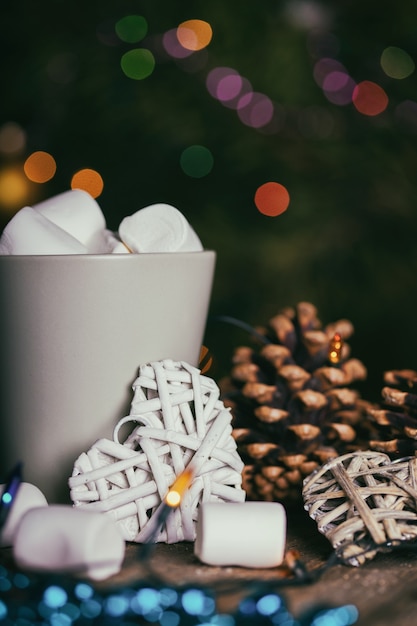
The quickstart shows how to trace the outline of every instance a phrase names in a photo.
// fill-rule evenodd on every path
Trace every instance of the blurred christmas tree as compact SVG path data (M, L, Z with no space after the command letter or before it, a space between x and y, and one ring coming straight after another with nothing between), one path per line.
M271 317L284 304L310 299L327 319L349 317L355 325L354 351L368 365L368 390L378 398L383 370L416 366L417 329L414 320L415 283L417 252L415 244L417 180L416 176L417 90L415 25L417 5L407 2L340 2L297 0L250 3L141 1L91 2L51 0L35 3L24 1L0 6L0 39L3 81L0 108L0 191L1 227L18 207L68 190L73 174L84 167L96 170L105 182L99 201L111 228L116 229L121 218L150 203L167 201L182 210L199 234L205 246L217 250L218 260L211 312L232 315L251 323ZM40 150L50 153L57 163L56 175L43 184L35 183L13 201L10 172L21 172L28 155ZM240 332L209 321L206 341L214 357L213 376L227 370L234 344L246 341ZM271 180L285 187L291 200L287 211L276 217L261 214L253 199L258 188ZM179 24L196 18L209 25L213 34L208 44L184 49L175 38Z

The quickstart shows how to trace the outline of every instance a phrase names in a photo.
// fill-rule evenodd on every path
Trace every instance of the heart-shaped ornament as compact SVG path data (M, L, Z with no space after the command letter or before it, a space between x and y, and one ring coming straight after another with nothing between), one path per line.
M410 457L392 462L389 456L382 453L367 451L361 451L340 456L325 464L305 479L303 487L303 496L305 508L318 525L318 530L326 536L341 559L351 565L360 565L366 560L372 559L378 551L389 551L401 542L416 540L417 533L417 457Z

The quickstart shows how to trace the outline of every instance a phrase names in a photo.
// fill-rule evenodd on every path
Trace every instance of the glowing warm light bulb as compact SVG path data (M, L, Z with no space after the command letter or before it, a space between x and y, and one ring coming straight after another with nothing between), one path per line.
M196 51L201 50L209 45L212 38L212 29L209 23L198 19L193 19L182 22L178 27L176 32L177 38L182 47L188 50Z
M24 171L28 179L37 183L44 183L50 180L56 174L56 163L54 158L49 153L42 151L36 151L27 158L24 164Z
M342 351L343 345L343 341L341 335L338 333L336 333L330 342L329 346L328 359L332 364L336 364L340 362L341 358Z
M92 169L87 168L77 171L72 178L71 183L71 189L81 189L88 192L94 199L101 195L104 185L103 180L100 174L96 171Z
M11 155L20 153L24 149L26 142L26 135L24 130L17 124L13 122L7 122L0 127L0 153Z
M194 472L190 468L186 468L177 478L173 484L170 488L165 498L165 502L169 507L174 508L178 507L186 491L187 491L191 484L194 476Z

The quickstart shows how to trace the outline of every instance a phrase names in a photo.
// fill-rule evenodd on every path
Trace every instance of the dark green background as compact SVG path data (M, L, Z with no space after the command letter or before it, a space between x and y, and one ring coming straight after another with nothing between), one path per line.
M104 192L98 199L110 227L116 230L121 218L148 204L165 201L180 209L196 229L205 247L217 250L218 258L209 320L205 341L214 357L213 376L219 377L229 370L232 349L249 338L243 331L210 320L213 315L231 315L254 325L263 324L281 308L305 299L314 302L324 323L346 316L356 326L351 351L367 365L370 374L362 391L377 400L385 368L417 368L416 288L417 268L416 232L417 216L417 122L402 123L395 110L405 100L417 101L417 71L403 81L390 78L381 70L380 55L387 46L400 46L417 62L417 2L340 1L292 2L270 1L250 2L214 0L204 2L43 0L0 3L1 70L0 124L13 120L26 130L27 144L21 162L34 150L48 150L57 161L57 176L39 188L39 200L68 190L72 173L86 166L98 170L104 179ZM189 72L176 60L158 57L153 74L140 82L127 78L120 69L121 54L136 46L154 49L159 36L185 19L200 18L212 24L213 38L200 71ZM212 98L204 85L209 70L219 66L233 67L277 104L281 122L278 132L268 135L242 124L235 113ZM351 105L341 107L330 103L314 80L313 67L319 57L311 52L312 40L334 42L322 54L340 60L357 83L368 79L382 85L390 98L386 111L375 117L363 116ZM253 198L257 187L270 179L285 184L292 198L287 212L276 218L262 216L256 209ZM180 167L181 152L194 143L206 146L215 158L211 173L199 179L187 176ZM115 22L129 13L145 16L149 28L147 37L137 45L120 42L112 35ZM300 116L312 106L331 119L335 131L327 136L306 136L300 129ZM291 18L304 7L321 16L321 34ZM69 79L62 83L52 80L47 68L58 60ZM105 32L114 45L105 45L96 34ZM2 212L2 227L10 216ZM10 161L3 155L1 168Z

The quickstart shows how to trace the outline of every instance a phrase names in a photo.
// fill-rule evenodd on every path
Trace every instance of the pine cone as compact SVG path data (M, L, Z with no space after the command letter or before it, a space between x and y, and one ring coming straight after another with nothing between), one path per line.
M370 441L370 449L384 452L390 456L393 460L405 456L415 456L417 448L417 371L405 369L403 370L391 370L384 373L384 381L386 385L382 389L382 402L380 408L368 408L368 416L375 423L377 431L375 438Z
M224 404L231 407L233 432L241 457L245 464L243 476L247 499L300 501L303 479L317 467L331 458L356 450L369 449L369 440L365 417L370 404L362 400L359 393L351 385L366 378L367 370L360 361L350 357L350 348L346 341L353 333L353 325L347 320L340 320L323 328L314 305L301 301L295 308L284 309L271 319L266 327L254 329L254 336L259 345L253 348L245 346L235 349L230 376L220 382Z

